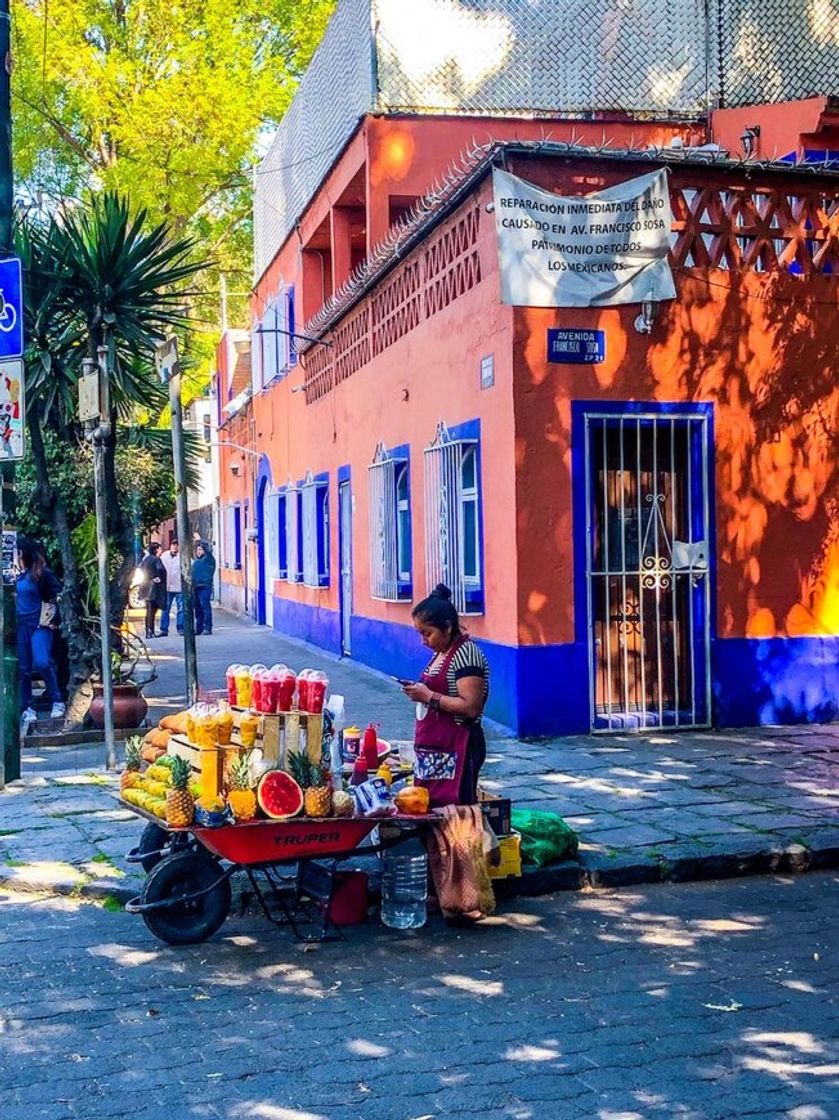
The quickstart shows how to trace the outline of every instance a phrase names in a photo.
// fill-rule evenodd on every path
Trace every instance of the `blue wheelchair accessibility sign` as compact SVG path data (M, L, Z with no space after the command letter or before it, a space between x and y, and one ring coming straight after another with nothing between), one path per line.
M23 356L23 324L21 263L18 258L0 260L0 359L19 358Z

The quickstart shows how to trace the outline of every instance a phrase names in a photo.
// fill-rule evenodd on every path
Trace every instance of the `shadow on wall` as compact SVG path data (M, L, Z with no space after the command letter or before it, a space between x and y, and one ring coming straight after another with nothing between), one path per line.
M516 365L523 372L517 407L517 466L529 480L519 491L518 532L523 561L519 594L520 640L533 645L573 639L573 605L571 601L571 399L586 399L714 402L715 422L718 636L761 638L839 635L839 392L834 369L839 334L838 299L832 277L812 277L804 284L794 276L714 273L708 278L695 272L681 278L680 299L663 308L650 343L625 331L616 309L603 309L592 324L608 331L610 357L602 366L578 368L569 376L568 367L545 367L544 337L550 311L525 310L516 318Z

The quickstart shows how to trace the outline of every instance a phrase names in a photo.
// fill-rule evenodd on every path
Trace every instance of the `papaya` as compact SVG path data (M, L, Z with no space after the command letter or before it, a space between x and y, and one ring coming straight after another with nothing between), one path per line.
M172 715L168 715L162 718L159 722L159 730L181 734L186 734L187 728L187 712L183 711Z
M411 814L421 815L428 812L430 802L429 793L426 788L418 786L410 786L398 793L395 799L395 805L400 812Z
M168 745L172 732L167 730L153 729L146 734L143 741L144 746L152 746L158 748L166 749Z

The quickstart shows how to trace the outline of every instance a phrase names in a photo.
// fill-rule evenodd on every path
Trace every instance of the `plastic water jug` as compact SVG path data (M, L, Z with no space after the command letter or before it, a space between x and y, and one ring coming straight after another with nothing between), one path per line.
M396 929L416 929L422 927L426 920L427 879L428 869L426 852L420 842L414 839L387 850L382 855L382 895L381 918L384 925Z

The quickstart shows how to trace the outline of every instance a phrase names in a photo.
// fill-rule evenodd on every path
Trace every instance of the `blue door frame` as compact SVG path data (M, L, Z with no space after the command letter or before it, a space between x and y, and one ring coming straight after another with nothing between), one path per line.
M260 459L255 487L255 525L257 532L257 587L255 601L255 620L262 625L266 624L268 598L266 584L266 551L265 532L266 520L265 501L271 482L271 467L267 456L263 454Z
M572 404L572 502L574 506L574 563L575 641L585 654L577 663L586 665L590 726L594 730L642 729L657 726L708 726L711 721L711 653L715 635L716 589L714 462L714 407L708 403L626 401L577 401ZM641 446L641 433L663 429L682 430L687 450L682 469L688 480L688 514L682 514L681 532L689 542L705 542L706 569L684 569L673 555L671 540L662 569L626 574L633 567L624 554L632 537L621 530L620 558L598 562L603 574L588 568L593 556L615 552L606 527L618 508L623 522L624 497L615 497L604 516L596 514L596 503L608 503L607 495L594 494L598 449L593 456L588 442L603 439L602 477L617 476L616 491L623 494L635 464L620 457L617 471L613 459L606 470L607 431L623 446L624 431L637 432L637 446ZM647 710L650 682L643 684L648 645L666 645L673 669L676 704L663 704L662 659L658 664L655 701ZM679 599L690 620L690 627L676 617L644 616L643 599L647 593L661 599L660 585L668 588L668 607ZM664 503L664 494L644 495L649 508L638 499L636 567L640 567L644 550L641 539L656 502ZM636 604L634 615L635 638L630 637L631 599L625 596L633 581L641 611L639 627ZM679 690L679 679L690 680L691 721L671 709L682 709L687 690ZM636 679L628 690L626 673L633 656L640 669L640 690ZM616 588L610 608L607 589L605 612L595 595L611 585ZM630 692L643 694L641 710L626 701ZM603 719L603 682L608 681L608 718ZM604 644L618 659L604 667ZM689 658L689 667L682 677L683 666L675 650ZM612 681L617 679L617 705L613 708ZM598 522L602 522L606 541L598 539ZM641 493L641 477L634 479L637 493ZM634 641L634 648L627 663L627 647Z

